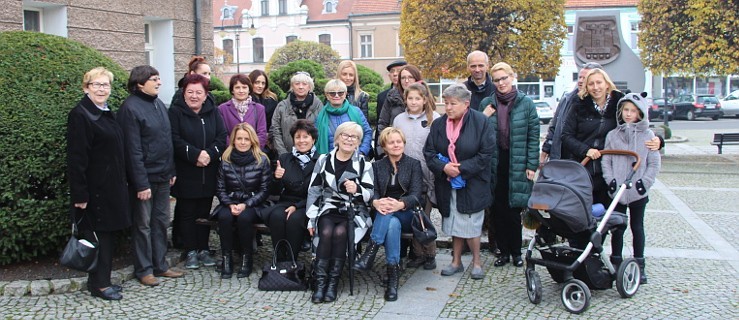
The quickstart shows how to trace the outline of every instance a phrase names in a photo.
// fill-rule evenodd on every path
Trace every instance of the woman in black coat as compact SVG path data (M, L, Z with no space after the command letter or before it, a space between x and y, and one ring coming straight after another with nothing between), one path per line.
M98 263L96 271L88 273L88 289L93 296L108 300L122 300L121 287L111 283L112 256L114 247L114 232L131 226L131 215L129 209L124 152L124 139L123 132L107 104L114 75L103 67L97 67L84 74L83 82L84 98L69 112L67 127L67 158L73 216L84 238L98 243Z
M177 231L187 253L185 268L196 269L202 264L206 266L214 266L216 262L210 253L208 242L210 229L208 225L197 224L195 220L208 218L216 188L216 179L221 155L225 149L227 132L223 121L212 99L208 93L208 79L198 74L190 74L183 79L183 97L176 100L169 110L169 115L172 131L175 165L178 177L170 192L177 200L174 212Z
M268 196L267 188L271 180L271 171L268 157L262 152L259 146L259 140L254 129L249 124L239 123L230 134L230 144L224 152L218 173L216 193L221 205L216 213L218 221L221 246L223 257L223 268L220 276L224 279L231 278L233 270L231 253L233 249L233 227L236 226L242 253L242 263L237 278L247 277L251 274L253 261L253 248L252 243L255 233L253 223L260 221L256 209L260 207Z
M293 260L297 258L303 239L307 235L306 200L311 176L318 156L314 145L319 133L312 122L301 118L289 130L295 144L290 152L280 155L274 175L272 190L277 190L280 195L279 201L274 205L261 211L261 219L266 221L270 229L273 245L282 239L287 239L292 249L291 253ZM291 260L285 247L280 247L277 253L278 261L287 261Z

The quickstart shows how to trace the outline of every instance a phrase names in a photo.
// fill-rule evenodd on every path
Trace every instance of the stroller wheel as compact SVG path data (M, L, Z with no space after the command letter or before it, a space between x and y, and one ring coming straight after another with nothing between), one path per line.
M583 312L588 308L591 296L591 292L585 283L577 279L572 279L566 282L561 292L562 303L568 311L574 314L579 314Z
M531 303L535 304L539 304L541 302L542 294L542 290L540 278L538 273L533 268L529 269L527 267L526 274L526 279L527 291L528 297Z
M635 259L630 258L623 261L618 268L616 275L616 288L622 298L630 298L637 293L640 283L640 270Z

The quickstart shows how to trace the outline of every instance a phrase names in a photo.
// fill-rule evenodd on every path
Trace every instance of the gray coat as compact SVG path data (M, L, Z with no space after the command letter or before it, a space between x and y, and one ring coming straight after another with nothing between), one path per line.
M270 135L273 140L273 145L278 154L282 154L287 152L291 152L294 145L293 139L289 132L291 127L298 119L298 118L294 111L289 98L288 98L279 102L272 117L272 122L269 131ZM307 111L305 119L313 123L323 107L319 98L315 96L312 104Z

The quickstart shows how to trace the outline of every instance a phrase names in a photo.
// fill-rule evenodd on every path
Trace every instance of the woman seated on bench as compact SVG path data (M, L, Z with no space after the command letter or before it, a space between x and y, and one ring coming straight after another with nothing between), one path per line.
M358 270L370 270L380 245L385 245L385 250L388 282L384 297L386 301L397 301L397 292L400 269L400 247L401 231L411 233L412 209L419 204L423 188L423 175L420 162L415 159L404 154L406 140L402 131L393 127L388 127L381 132L378 140L387 156L373 164L375 192L372 201L372 205L377 211L374 222L369 246L353 267Z
M223 155L217 178L216 195L223 206L217 213L220 239L223 258L223 268L221 274L222 279L231 278L233 271L233 265L231 253L233 249L233 226L236 225L237 231L242 252L241 268L238 272L237 278L248 277L252 271L253 242L255 231L253 224L260 220L257 216L256 210L266 199L268 195L267 189L271 178L271 172L269 160L259 147L259 140L255 131L252 126L246 123L236 125L230 135L230 143Z
M300 118L290 127L290 134L294 143L291 152L287 152L280 155L274 175L272 190L279 190L280 197L278 202L272 206L262 210L261 215L262 220L269 226L273 245L282 239L287 239L292 248L292 252L288 254L286 246L281 246L276 254L278 261L291 261L291 258L297 259L306 231L307 220L306 215L306 199L311 176L318 156L314 144L318 136L318 131L311 121Z

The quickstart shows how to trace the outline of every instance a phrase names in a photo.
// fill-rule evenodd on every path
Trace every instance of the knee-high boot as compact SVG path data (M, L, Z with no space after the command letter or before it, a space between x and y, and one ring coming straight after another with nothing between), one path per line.
M398 290L400 271L400 264L387 264L387 276L388 280L384 298L387 301L396 301L398 298Z
M233 271L233 263L232 256L230 250L222 250L223 264L221 272L221 278L224 279L229 279L232 277Z
M329 260L324 259L320 259L316 261L315 270L315 290L312 296L311 301L316 304L323 302L325 294L327 283L329 263Z
M378 251L380 245L371 240L368 246L364 252L361 256L355 263L353 267L356 270L360 271L364 271L371 270L374 263L374 260Z
M337 288L338 284L344 265L345 259L331 259L331 264L329 272L328 282L325 295L323 301L326 302L332 302L336 300L337 294Z

